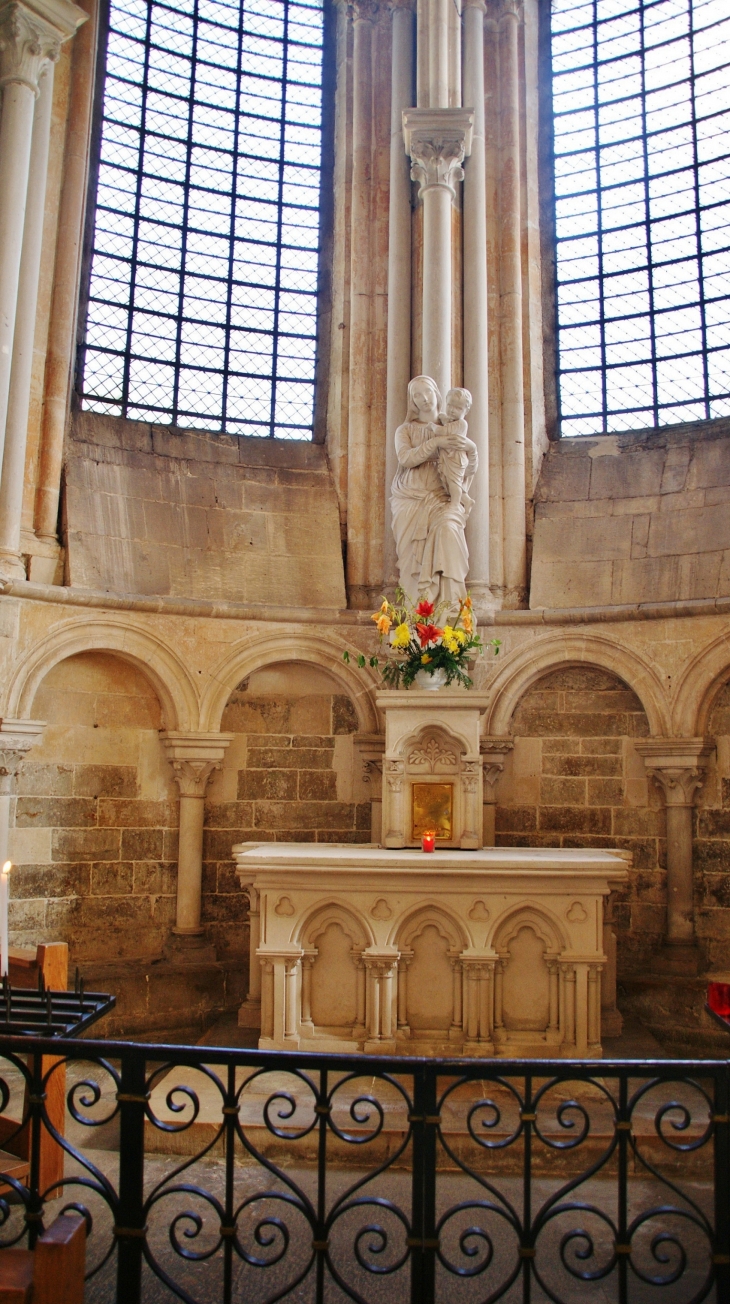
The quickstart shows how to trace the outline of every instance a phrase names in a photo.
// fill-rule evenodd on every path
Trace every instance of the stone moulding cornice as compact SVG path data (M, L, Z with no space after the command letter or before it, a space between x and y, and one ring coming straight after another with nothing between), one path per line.
M230 601L160 595L156 596L43 584L25 580L9 578L0 580L0 597L48 603L75 608L85 608L240 621L255 621L304 625L359 626L372 630L369 611L349 608L294 608L269 604L246 604ZM480 628L499 626L540 626L593 625L653 620L730 615L730 597L702 599L684 599L662 602L566 608L499 609L478 620Z
M442 188L448 190L455 198L457 185L464 177L462 163L471 150L474 115L471 109L447 108L428 109L410 108L403 111L402 117L405 149L411 160L411 178L419 184L419 198L431 189Z
M66 0L36 0L31 4L13 0L0 6L0 87L13 83L24 85L37 94L38 79L44 66L57 61L61 45L71 37L88 16L82 9Z

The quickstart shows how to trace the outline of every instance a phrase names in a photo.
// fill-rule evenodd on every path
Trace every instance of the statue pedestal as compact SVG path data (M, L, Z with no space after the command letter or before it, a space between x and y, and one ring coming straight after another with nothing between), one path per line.
M480 753L480 720L488 705L488 695L459 688L434 691L401 690L380 692L376 699L386 722L382 793L382 843L389 848L420 846L422 828L432 811L432 822L437 834L437 847L476 850L483 846L482 757Z
M467 853L451 849L424 855L420 850L310 844L243 844L233 848L241 885L260 902L261 1032L259 1047L449 1055L531 1057L600 1057L601 976L606 960L602 947L604 902L612 888L627 880L626 862L621 853L604 850L488 848Z

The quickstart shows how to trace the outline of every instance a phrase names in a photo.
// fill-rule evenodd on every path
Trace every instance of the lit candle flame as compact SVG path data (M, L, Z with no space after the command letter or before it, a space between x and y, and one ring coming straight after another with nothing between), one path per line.
M12 862L8 859L4 864L1 872L5 875L9 874L12 868Z

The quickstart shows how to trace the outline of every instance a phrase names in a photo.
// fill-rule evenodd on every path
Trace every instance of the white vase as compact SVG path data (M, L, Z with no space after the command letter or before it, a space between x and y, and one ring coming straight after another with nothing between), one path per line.
M432 673L424 669L420 669L415 675L414 682L419 689L424 690L436 691L446 686L447 678L446 671L442 668L436 668Z

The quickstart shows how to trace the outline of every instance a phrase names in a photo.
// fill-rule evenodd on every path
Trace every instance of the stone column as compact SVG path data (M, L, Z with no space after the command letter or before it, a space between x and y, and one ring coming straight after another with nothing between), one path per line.
M569 1047L575 1046L576 1038L576 975L575 968L571 963L560 961L560 967L562 1002L563 1006L561 1024L562 1044Z
M414 953L410 951L401 952L397 968L397 1036L402 1037L410 1037L410 1028L408 1022L408 970Z
M364 1044L365 1053L389 1053L394 1051L396 1042L393 1033L393 984L399 957L398 951L394 948L377 948L373 947L362 953L369 980L369 1005L367 1021L367 1039Z
M383 806L383 831L382 842L387 847L401 847L407 844L404 832L404 804L405 764L402 759L386 758L384 762L384 770L385 788Z
M606 960L601 976L601 1037L617 1037L621 1035L623 1024L623 1018L616 1005L617 967L617 941L613 926L614 892L605 899L603 918L603 949Z
M419 184L419 197L423 202L423 293L422 316L422 373L433 377L443 396L451 385L452 281L452 205L456 195L456 186L464 177L463 160L470 151L474 115L472 111L455 108L407 109L402 116L406 149L411 159L411 178Z
M483 846L495 846L496 783L504 768L505 759L514 746L513 739L497 737L482 737L480 741L480 751L482 758L483 790Z
M587 1002L588 1010L588 1022L587 1037L589 1054L599 1054L601 1038L600 1002L601 982L601 965L589 965L588 970L588 998Z
M526 527L525 438L523 356L520 173L519 54L519 17L517 0L501 0L498 20L500 71L499 112L500 311L500 352L502 395L502 452L505 607L515 607L523 604L526 596Z
M5 717L0 720L0 867L9 857L9 836L12 799L15 791L15 781L20 765L33 745L38 741L45 727L45 722Z
M359 1040L366 1036L366 981L367 977L365 964L361 951L353 951L353 962L356 968L356 1016L352 1034L354 1039Z
M58 553L57 526L64 441L71 375L75 361L75 344L81 257L83 238L97 47L98 5L92 0L84 0L91 7L88 19L74 43L62 184L58 216L52 298L47 344L38 475L34 522L35 534L45 546L45 555L31 558L30 578L51 583Z
M552 957L547 963L549 978L549 1021L547 1031L549 1041L558 1039L559 1033L559 969L557 959Z
M35 108L30 157L26 211L19 276L18 299L13 345L7 419L0 477L0 578L26 579L20 548L25 462L37 303L44 218L53 89L54 64L50 60L41 70L39 76L39 93Z
M461 1040L463 1036L463 984L462 965L460 951L450 953L450 961L452 972L452 1019L449 1031L449 1040Z
M489 564L489 429L488 388L487 233L484 60L484 0L465 0L463 7L463 103L475 111L471 154L465 168L463 195L463 258L464 264L463 307L463 359L464 385L472 394L472 406L468 418L469 435L479 449L479 467L471 492L475 502L468 520L466 534L469 553L469 590L479 613L492 603Z
M293 946L276 950L260 949L258 953L263 972L262 1017L262 1033L259 1045L266 1049L296 1049L299 1045L299 1015L297 982L298 968L302 955L301 948Z
M261 1028L261 963L257 955L260 942L260 896L254 885L247 885L242 889L247 893L249 901L249 984L246 1002L239 1008L238 1025L244 1027Z
M230 733L170 732L162 733L161 738L180 790L177 907L176 925L173 931L179 937L196 938L205 932L201 926L202 863L205 791L213 770L220 769L225 752L234 735Z
M461 849L479 849L483 844L483 812L482 791L483 783L481 775L482 765L480 757L470 757L462 761L461 778L463 821L460 843Z
M363 782L371 788L371 842L378 846L382 841L382 785L383 755L385 747L384 735L355 735L353 739L354 746L360 757Z
M308 1032L313 1033L313 1024L311 1008L312 969L318 953L316 949L303 952L302 961L301 1024L307 1026Z
M714 746L713 741L703 738L681 739L652 738L635 742L635 748L644 759L647 773L662 791L666 805L667 857L667 905L666 948L658 963L670 970L689 975L697 973L698 960L695 943L693 889L693 811L696 794L704 782L706 765Z
M409 161L404 152L402 134L402 112L413 102L414 20L411 0L392 0L391 127L389 209L387 357L387 368L384 542L384 583L391 588L398 583L397 557L392 529L390 502L391 485L397 466L393 434L405 416L407 386L411 376L411 189Z

